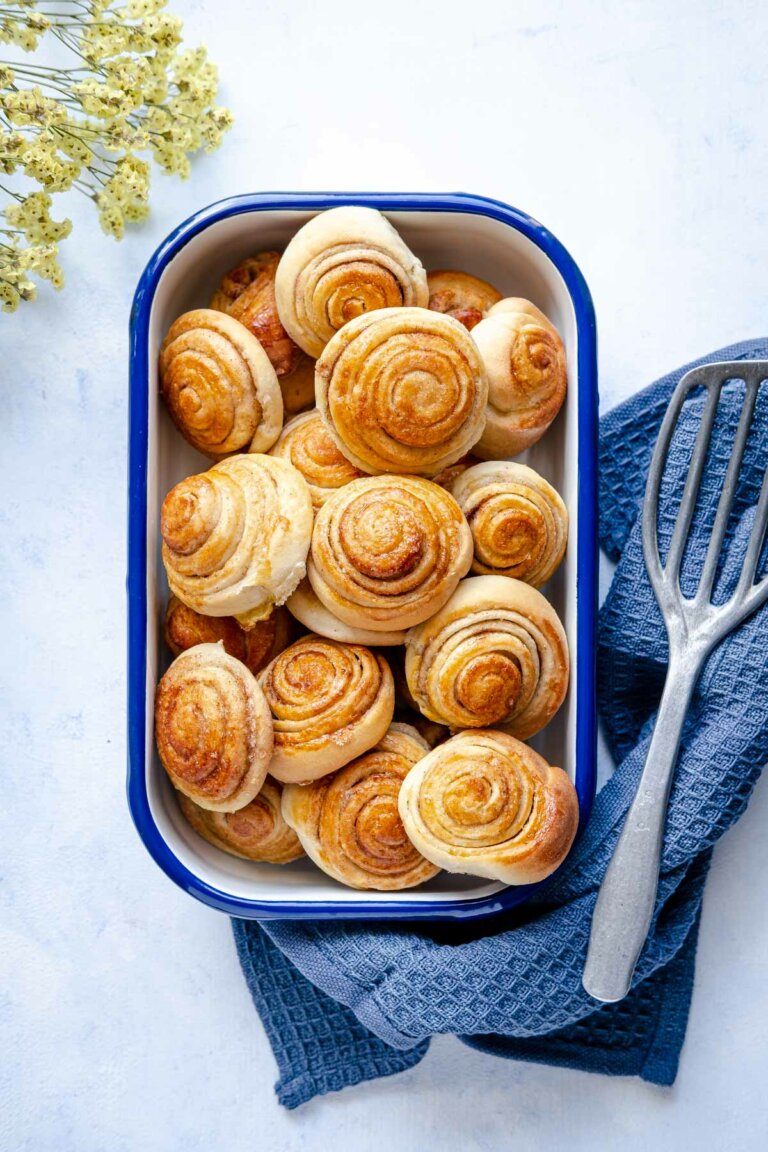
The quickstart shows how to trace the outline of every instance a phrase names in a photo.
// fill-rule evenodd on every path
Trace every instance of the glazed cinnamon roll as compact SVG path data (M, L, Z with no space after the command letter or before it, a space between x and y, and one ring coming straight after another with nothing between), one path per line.
M489 397L486 428L474 451L482 459L497 459L516 455L540 439L558 413L565 399L567 381L565 349L557 330L543 313L527 300L508 298L493 306L484 320L473 329L472 336L479 350L488 375Z
M327 427L315 408L294 417L286 423L278 440L269 453L287 460L300 471L309 486L314 508L319 509L331 493L363 475L339 450Z
M467 518L474 539L474 556L472 571L481 574L498 574L517 578L537 588L549 580L560 564L565 553L568 535L568 512L559 494L543 477L527 466L511 461L489 461L467 469L450 484L449 488Z
M453 497L437 485L417 477L378 476L355 480L333 494L316 515L307 575L317 597L334 616L351 625L377 631L404 629L425 620L445 603L472 562L471 532Z
M226 274L211 301L210 307L227 313L245 326L258 340L272 363L278 378L286 377L296 369L302 352L288 335L280 321L275 300L275 276L280 257L277 251L265 251L248 258Z
M193 830L215 847L231 855L252 861L284 865L303 856L304 852L296 835L283 819L281 810L282 794L281 786L267 778L255 799L238 811L229 813L212 812L200 807L182 793L178 793L179 807Z
M394 687L391 673L385 660L362 646L347 645L310 635L299 640L275 658L260 675L259 682L272 714L274 730L274 752L269 768L270 774L280 781L306 783L336 770L375 744L385 733L392 719L394 708Z
M328 875L353 888L389 891L414 887L433 877L439 870L419 854L406 835L398 811L398 797L402 784L415 764L427 753L428 747L415 730L406 725L394 724L376 747L337 772L305 787L289 784L283 792L283 817L296 832L307 854Z
M205 616L184 605L176 596L171 596L167 607L164 625L164 635L167 646L175 656L197 644L222 642L227 652L244 663L255 676L260 671L291 642L295 626L289 612L284 608L277 608L265 619L257 622L246 632L234 617L217 617Z
M283 604L305 574L306 558L312 531L312 510L310 493L301 474L284 460L259 454L237 455L177 484L165 498L161 512L162 556L171 590L184 604L207 616L234 616L246 628L269 616L274 606Z
M236 319L212 309L198 309L182 314L170 328L161 348L159 362L160 389L172 420L183 437L203 454L215 459L246 449L261 451L268 449L278 437L283 421L282 396L274 369L258 340Z
M529 747L501 731L481 730L461 732L426 755L406 777L399 795L399 813L411 842L428 859L442 869L499 880L512 886L544 880L563 862L572 844L578 827L578 805L575 789L564 771L550 765Z
M552 719L566 696L569 676L569 656L565 631L553 608L539 592L521 581L499 576L477 576L463 581L445 606L421 626L411 629L406 639L406 678L412 695L422 713L430 719L457 729L495 725L520 739L529 739Z
M470 331L482 320L490 308L502 298L502 294L486 281L462 272L450 271L437 271L428 274L429 309L450 315Z
M344 455L363 471L373 474L391 472L432 476L464 456L478 439L484 427L488 390L484 369L475 344L465 328L452 318L425 309L401 308L368 313L347 324L329 343L315 366L317 407Z
M327 638L346 643L362 644L368 646L395 646L405 643L406 630L376 631L362 627L356 627L338 619L317 597L308 579L305 578L286 602L286 607L293 616L310 631Z
M428 293L425 270L386 218L374 209L355 206L342 206L318 214L307 222L292 239L279 262L275 283L277 306L282 323L295 342L310 356L316 358L337 330L354 318L377 309L404 306L427 307Z
M253 800L262 788L273 749L273 725L268 705L256 680L243 663L228 655L221 643L197 645L178 656L158 684L155 702L155 734L160 759L173 785L201 807L214 811L233 812L243 808Z

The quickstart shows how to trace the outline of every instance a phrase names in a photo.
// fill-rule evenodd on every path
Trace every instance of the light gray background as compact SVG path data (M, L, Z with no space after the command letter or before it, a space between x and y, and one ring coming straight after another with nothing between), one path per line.
M101 236L85 205L73 205L77 228L64 248L67 289L0 321L2 421L2 747L0 977L2 1032L0 1148L46 1150L320 1150L541 1149L758 1149L768 1130L765 840L768 823L768 788L760 787L744 820L718 847L707 892L689 1034L674 1089L502 1062L440 1038L420 1067L396 1079L348 1090L289 1115L274 1102L274 1062L237 966L228 923L173 888L147 856L130 825L125 803L124 620L127 318L133 287L149 254L167 231L197 207L231 193L265 189L461 189L501 198L539 217L569 246L590 284L597 308L603 408L687 359L728 342L766 333L768 14L759 2L455 2L319 3L174 0L191 44L207 41L238 123L220 152L197 163L190 183L156 177L153 221L118 245Z

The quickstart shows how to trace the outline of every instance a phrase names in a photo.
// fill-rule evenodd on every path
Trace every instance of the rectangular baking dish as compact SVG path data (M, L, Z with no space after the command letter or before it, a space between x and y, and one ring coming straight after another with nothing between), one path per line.
M469 918L493 915L524 901L532 890L445 873L413 892L363 893L342 887L305 860L281 867L244 861L220 852L196 835L182 817L153 745L153 703L156 683L169 661L162 639L162 620L168 592L159 549L159 512L164 495L177 481L210 465L177 434L158 399L157 353L170 322L187 309L206 305L222 274L254 250L282 248L301 225L316 212L343 203L368 205L384 212L428 269L456 268L490 280L504 295L525 296L541 307L559 329L567 350L569 389L565 407L543 440L522 457L556 486L570 511L571 529L566 559L545 591L559 613L567 631L573 664L569 697L557 717L533 743L550 762L562 766L576 783L583 828L594 798L596 774L595 643L596 600L596 472L597 408L595 319L589 292L576 264L553 235L527 215L500 202L465 194L264 193L234 197L201 210L171 233L150 260L137 287L131 315L130 354L128 598L128 799L132 818L149 853L168 876L197 899L230 915L248 918Z

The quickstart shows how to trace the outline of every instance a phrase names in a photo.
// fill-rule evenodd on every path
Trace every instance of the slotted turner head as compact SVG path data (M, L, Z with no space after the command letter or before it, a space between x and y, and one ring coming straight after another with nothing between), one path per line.
M749 542L743 559L740 577L730 598L723 605L714 605L711 599L761 381L768 381L768 361L714 363L691 370L678 383L660 430L649 471L643 510L643 544L646 567L668 629L671 645L682 640L697 651L710 649L766 601L768 594L768 576L754 583L768 521L768 466L764 473ZM744 382L745 388L741 411L703 565L695 595L686 598L680 586L680 571L697 503L714 422L724 385L735 378ZM659 494L672 438L685 401L698 389L704 389L705 401L676 520L665 562L661 560L658 539L658 514Z

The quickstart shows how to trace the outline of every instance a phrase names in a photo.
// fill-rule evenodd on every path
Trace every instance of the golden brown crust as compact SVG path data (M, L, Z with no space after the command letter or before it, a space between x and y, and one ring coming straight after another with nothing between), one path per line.
M193 830L215 847L231 855L252 861L276 864L285 864L302 857L304 852L296 835L283 820L281 808L282 788L278 783L267 778L255 799L236 812L226 813L212 812L200 807L182 793L178 793L179 807Z
M406 678L413 697L424 716L455 729L496 726L521 739L529 739L552 719L566 696L569 676L569 656L565 632L553 608L538 591L520 581L501 576L477 576L463 581L445 606L421 626L411 629L406 640Z
M246 628L269 616L274 606L284 603L303 577L312 528L311 496L302 475L284 460L258 454L233 456L198 475L187 478L174 487L164 500L161 513L162 556L171 590L186 605L208 616L235 616Z
M450 315L470 331L480 322L492 306L502 299L502 294L486 281L462 272L443 270L428 273L429 302L427 307L431 310Z
M525 744L501 732L483 729L462 732L430 752L406 778L400 793L399 811L408 835L417 848L436 865L449 871L481 876L517 885L542 881L562 863L569 851L578 827L578 802L573 784L561 769L552 766Z
M338 618L350 624L376 631L407 628L427 618L443 605L471 564L472 547L470 531L453 497L437 485L417 477L378 476L356 480L335 492L317 513L307 574L313 589L323 604Z
M270 447L279 434L283 418L282 396L274 369L257 339L238 320L212 309L198 309L183 314L171 326L162 345L159 360L160 390L172 420L183 437L198 450L214 460L245 449L263 451Z
M276 300L282 323L295 341L309 355L316 358L335 332L357 316L376 309L403 306L427 306L428 292L424 269L386 218L374 209L357 206L341 206L315 215L299 230L288 245L278 266L276 281Z
M411 888L433 877L438 870L418 853L408 839L399 816L397 802L402 783L415 763L427 753L427 746L410 726L395 724L375 748L332 775L305 787L290 784L283 792L283 814L288 824L295 829L307 853L324 872L350 887L388 891Z
M265 251L248 258L226 274L211 301L210 307L228 314L243 324L258 340L272 363L278 378L288 377L297 368L302 352L291 339L281 323L276 306L274 282L280 254L273 251Z
M453 318L418 308L394 308L363 315L347 324L329 342L316 364L316 397L318 409L344 455L362 470L370 474L393 473L432 476L464 456L480 437L486 417L488 387L483 364L470 334Z
M394 710L394 687L391 673L385 659L362 646L342 644L311 634L299 640L284 651L261 673L259 680L272 714L274 727L274 753L269 769L271 775L284 782L306 783L336 770L375 744L388 729Z
M557 415L565 399L567 384L566 353L561 337L549 319L528 300L508 297L493 306L484 320L473 329L472 335L485 365L489 383L489 395L486 428L474 451L482 459L500 459L516 455L539 440Z
M171 596L168 603L164 625L164 635L167 646L175 656L197 644L222 642L227 652L244 663L254 675L261 671L274 657L291 643L295 629L292 616L285 608L277 608L265 619L258 622L247 632L234 617L217 617L205 616L184 605L176 596Z
M215 811L234 812L252 801L262 788L273 747L273 729L271 716L263 694L251 672L239 661L226 653L222 644L200 644L177 657L158 684L155 703L155 731L159 757L174 786L202 807Z
M563 559L568 540L568 513L560 496L546 480L531 468L512 461L488 461L467 469L450 484L449 488L465 515L473 535L475 553L471 571L481 574L498 574L517 578L538 588L551 578Z
M313 409L294 417L286 423L278 440L269 453L287 460L303 475L309 487L315 510L319 509L325 501L333 492L363 475L339 450L336 443L317 410Z

